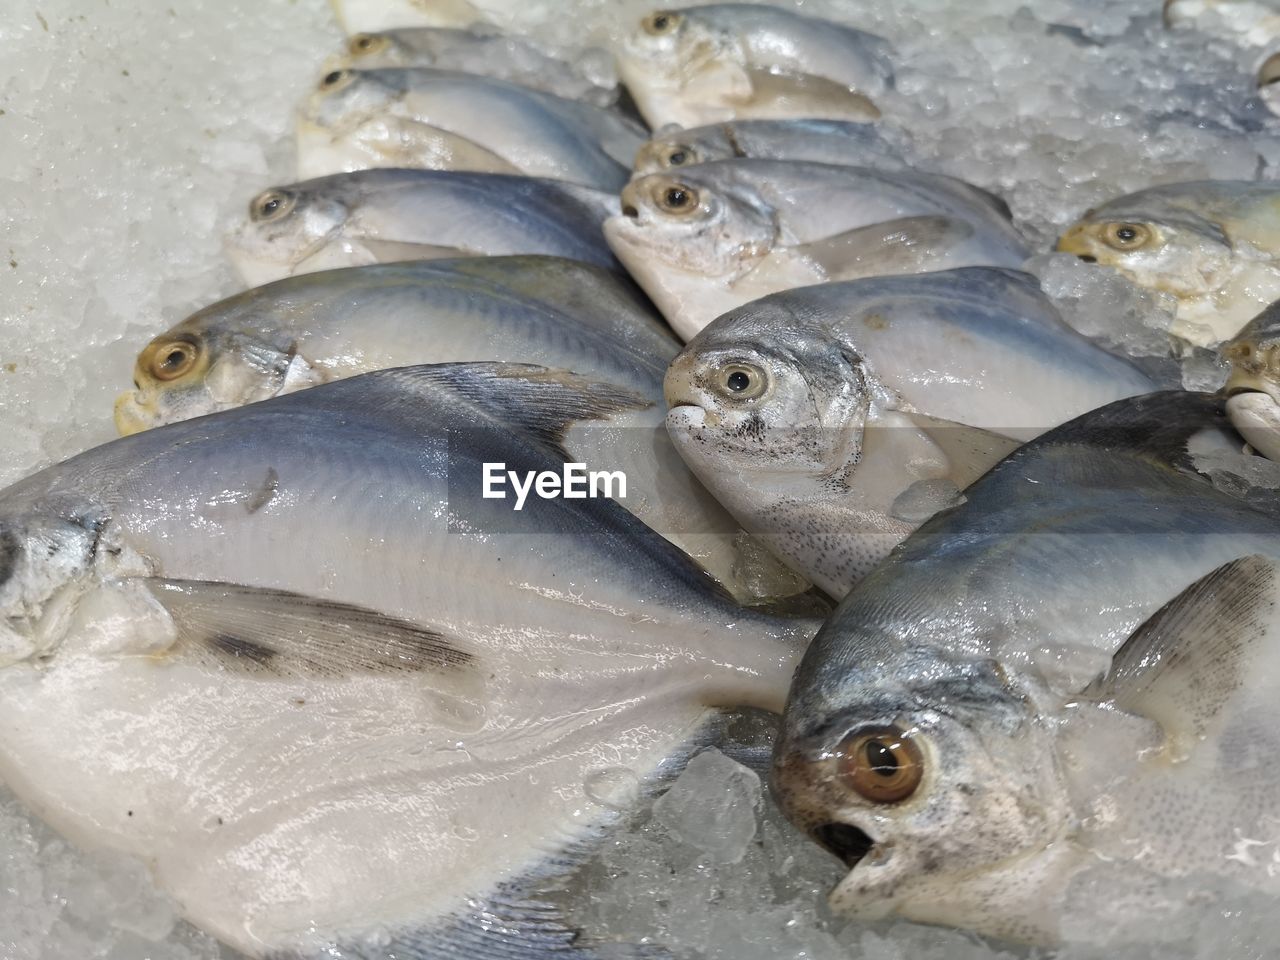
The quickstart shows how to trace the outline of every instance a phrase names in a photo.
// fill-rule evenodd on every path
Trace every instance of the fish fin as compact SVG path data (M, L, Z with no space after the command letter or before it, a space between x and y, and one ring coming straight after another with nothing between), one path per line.
M945 454L950 465L947 477L958 489L963 490L1020 446L1021 442L982 428L912 412L904 414L933 441Z
M654 405L652 400L615 383L595 380L567 371L528 364L508 363L460 363L434 365L430 368L433 378L446 380L452 388L469 400L499 413L503 421L524 430L551 447L566 460L573 460L564 448L565 434L577 422L608 419L611 414L627 411L648 409ZM493 390L494 381L502 381L503 390Z
M1243 681L1252 649L1267 639L1276 601L1276 568L1271 560L1255 554L1231 561L1193 583L1144 622L1114 655L1109 672L1084 691L1089 698L1113 701L1119 708L1157 722L1172 743L1188 744L1203 737L1233 692Z
M870 98L835 81L816 75L801 73L772 72L766 69L746 69L745 76L750 92L747 96L734 95L731 99L749 108L751 116L766 116L787 119L798 116L861 122L881 119L882 112Z
M833 281L904 272L904 268L927 268L930 259L940 252L972 235L973 227L962 220L943 216L915 216L896 219L859 228L790 248L796 253L820 266Z
M268 677L344 677L356 674L411 672L472 672L476 666L475 656L439 632L366 608L287 591L219 582L148 578L141 580L172 619L177 634L169 656L193 656L203 662Z
M367 238L362 238L359 242L375 259L379 263L419 260L453 259L481 256L478 252L457 247Z
M1230 431L1223 400L1219 395L1171 389L1119 400L1083 415L1026 444L1022 449L1028 457L1034 457L1045 447L1072 445L1084 446L1123 456L1138 456L1189 472L1195 472L1192 458L1187 448L1188 440L1202 431L1216 429Z

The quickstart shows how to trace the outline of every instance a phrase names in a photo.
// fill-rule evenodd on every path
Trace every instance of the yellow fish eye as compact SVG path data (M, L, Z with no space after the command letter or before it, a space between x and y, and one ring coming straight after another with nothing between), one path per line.
M675 144L669 149L664 158L665 163L668 167L689 165L697 163L696 155L690 147L680 144Z
M918 789L924 775L924 754L908 734L899 728L890 726L855 731L841 744L838 768L840 778L861 797L874 803L890 804L906 800Z
M679 13L672 11L656 11L641 21L642 28L649 34L655 36L660 36L672 33L678 26L682 18Z
M687 215L697 210L700 202L699 194L696 190L685 184L674 181L668 181L659 185L654 189L653 196L654 202L658 208L664 212L677 215Z
M292 195L284 191L272 189L266 191L254 198L250 204L250 218L257 222L270 222L286 216L294 207L296 200Z
M1117 250L1126 251L1140 248L1149 242L1152 237L1152 231L1147 227L1141 224L1128 222L1114 222L1105 225L1102 232L1102 237L1105 243Z
M357 34L351 38L348 44L349 52L354 55L363 55L371 53L385 45L385 40L373 34Z
M176 380L191 371L199 358L199 345L192 340L178 339L167 339L154 342L148 346L139 360L139 365L155 379L164 382Z

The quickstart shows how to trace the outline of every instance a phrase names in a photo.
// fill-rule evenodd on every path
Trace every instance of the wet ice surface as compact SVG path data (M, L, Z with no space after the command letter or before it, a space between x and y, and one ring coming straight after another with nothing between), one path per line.
M6 0L0 29L0 354L0 485L111 436L111 399L126 386L137 347L192 309L238 289L220 250L222 232L261 187L290 179L292 110L338 47L337 29L323 0L185 0L166 5L142 0ZM807 0L797 7L885 35L897 46L897 94L883 104L909 159L921 167L959 176L1003 195L1038 248L1045 253L1059 230L1092 204L1151 184L1192 179L1274 177L1280 154L1277 122L1252 97L1257 53L1191 30L1162 31L1159 0L914 0L895 3ZM587 866L591 895L583 926L668 944L683 958L863 958L875 960L990 960L1008 953L965 935L906 924L846 925L828 915L822 898L843 870L789 827L752 777L713 757L698 764L654 810L642 802L633 828ZM136 860L74 851L0 791L0 956L7 960L86 958L181 960L219 956L216 944L175 919L174 908L148 886ZM1130 902L1102 892L1130 890L1140 880L1116 864L1081 901L1086 933L1129 945L1065 947L1059 960L1162 957L1222 960L1270 953L1280 935L1274 905L1185 882L1166 892L1190 908L1159 917L1091 907ZM1046 255L1035 266L1068 320L1111 344L1159 359L1172 305L1101 268ZM566 16L564 0L512 4L514 24L560 42L602 41L652 8L650 0L583 0L582 15ZM1218 485L1279 482L1271 466L1220 453L1210 472ZM589 788L622 807L635 795L631 774L615 771ZM1204 361L1182 373L1189 385L1211 384L1216 371ZM723 816L732 830L711 832Z

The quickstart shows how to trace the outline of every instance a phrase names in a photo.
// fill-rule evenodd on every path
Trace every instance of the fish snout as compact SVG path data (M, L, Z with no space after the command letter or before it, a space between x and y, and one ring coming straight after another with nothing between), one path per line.
M158 425L158 413L154 403L143 399L139 391L125 391L118 396L114 405L114 420L118 433L123 437L142 432Z
M1056 251L1075 255L1084 262L1096 263L1097 259L1088 229L1085 224L1076 224L1063 233L1057 244Z
M1224 388L1228 397L1242 393L1253 392L1266 394L1280 402L1280 344L1261 346L1249 341L1242 341L1229 345L1223 352L1223 356L1230 363L1231 371Z
M630 220L638 222L643 204L640 198L640 192L636 181L632 181L623 188L620 197L621 214Z

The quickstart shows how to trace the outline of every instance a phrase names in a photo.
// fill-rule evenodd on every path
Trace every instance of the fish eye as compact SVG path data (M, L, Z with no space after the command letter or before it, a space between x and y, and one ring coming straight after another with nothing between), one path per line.
M764 394L768 385L767 375L762 368L753 364L741 362L731 362L720 367L713 373L713 383L718 392L728 399L737 400L749 400L758 398Z
M696 190L684 184L673 182L669 182L657 188L654 199L656 204L662 211L673 214L682 215L688 214L696 210L699 204L699 196Z
M1259 88L1271 85L1280 80L1280 53L1275 53L1268 57L1259 69L1257 77L1257 84Z
M350 53L357 55L367 54L374 51L380 44L380 38L374 35L368 34L358 34L350 39L348 46Z
M1103 231L1103 239L1110 246L1116 249L1126 251L1140 248L1150 240L1152 235L1150 230L1141 224L1124 222L1106 224Z
M681 166L696 163L696 158L692 149L684 145L675 145L670 149L665 158L665 162L667 166Z
M191 370L195 365L199 355L198 345L194 341L174 339L155 343L149 349L145 364L146 369L155 379L166 382L180 378Z
M280 219L289 213L293 208L296 202L294 197L284 191L274 189L263 192L250 203L250 218L257 222L268 222Z
M656 11L641 21L642 27L649 35L659 36L671 33L678 25L681 19L680 15L673 11Z
M859 796L874 803L888 804L901 802L914 794L923 779L924 759L922 751L906 732L894 726L858 730L846 738L839 749L839 775Z
M351 72L347 70L334 70L325 75L322 79L319 88L323 91L332 91L345 83L351 76Z

